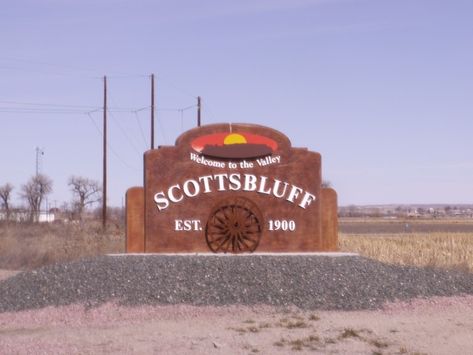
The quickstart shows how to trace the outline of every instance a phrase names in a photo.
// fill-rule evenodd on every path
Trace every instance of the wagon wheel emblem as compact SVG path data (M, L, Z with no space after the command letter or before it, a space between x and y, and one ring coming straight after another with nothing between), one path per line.
M234 197L223 200L213 208L211 212L205 228L205 233L206 241L210 249L216 253L221 252L225 253L229 252L236 253L253 252L258 246L262 233L263 220L262 215L256 204L247 198L241 197Z

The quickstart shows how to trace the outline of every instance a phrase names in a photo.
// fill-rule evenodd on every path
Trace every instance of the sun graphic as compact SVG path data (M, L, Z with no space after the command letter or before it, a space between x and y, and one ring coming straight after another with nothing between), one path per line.
M245 137L243 135L235 133L234 133L227 135L224 140L224 144L226 145L235 144L243 144L247 143L247 141Z

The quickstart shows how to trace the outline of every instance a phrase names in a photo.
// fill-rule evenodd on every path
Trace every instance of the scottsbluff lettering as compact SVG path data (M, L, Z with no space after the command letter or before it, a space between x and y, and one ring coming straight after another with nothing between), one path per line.
M258 176L251 174L241 174L237 173L231 174L222 173L218 174L202 176L195 179L190 179L181 184L172 185L165 191L158 192L154 196L154 201L159 211L163 210L169 207L171 203L178 203L182 201L186 198L192 198L197 196L202 193L209 193L217 191L235 191L256 192L262 194L271 195L280 199L284 199L290 203L296 204L305 210L316 199L315 195L287 182L284 182L275 178L271 179L265 176Z

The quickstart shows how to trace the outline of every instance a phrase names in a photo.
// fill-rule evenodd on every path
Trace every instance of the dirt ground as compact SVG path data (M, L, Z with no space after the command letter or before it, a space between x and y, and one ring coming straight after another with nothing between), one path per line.
M433 298L405 303L394 303L385 305L384 309L375 311L337 312L302 311L298 309L279 309L262 305L253 307L233 306L226 307L160 306L123 307L113 303L108 303L88 310L80 305L0 314L0 354L93 354L102 353L125 354L285 354L289 353L352 354L460 354L467 353L473 349L473 296L460 297ZM7 277L13 273L0 271L0 277Z

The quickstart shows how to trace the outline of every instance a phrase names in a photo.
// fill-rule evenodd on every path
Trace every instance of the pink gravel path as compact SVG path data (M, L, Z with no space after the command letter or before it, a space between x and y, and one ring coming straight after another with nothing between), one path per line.
M467 349L473 349L473 296L460 297L442 297L387 304L384 309L375 311L337 312L316 312L302 311L295 308L284 310L266 306L249 307L235 306L224 307L158 306L123 307L113 303L108 303L88 310L82 305L69 306L0 314L0 354L79 354L107 353L130 354L160 353L167 354L249 354L256 351L260 354L286 353L294 351L298 343L302 347L298 353L326 353L330 352L370 354L377 350L386 353L415 353L442 354L465 353ZM352 330L356 336L343 336L347 330Z
M435 297L386 304L382 310L345 312L325 311L321 312L303 311L296 308L280 309L264 305L253 307L234 306L222 307L197 307L188 305L124 307L112 302L88 309L82 305L74 305L0 314L0 354L154 354L287 354L297 350L297 354L332 353L371 354L375 352L386 354L404 353L433 354L465 354L473 349L473 296L452 297ZM0 270L0 279L14 275L15 272Z

